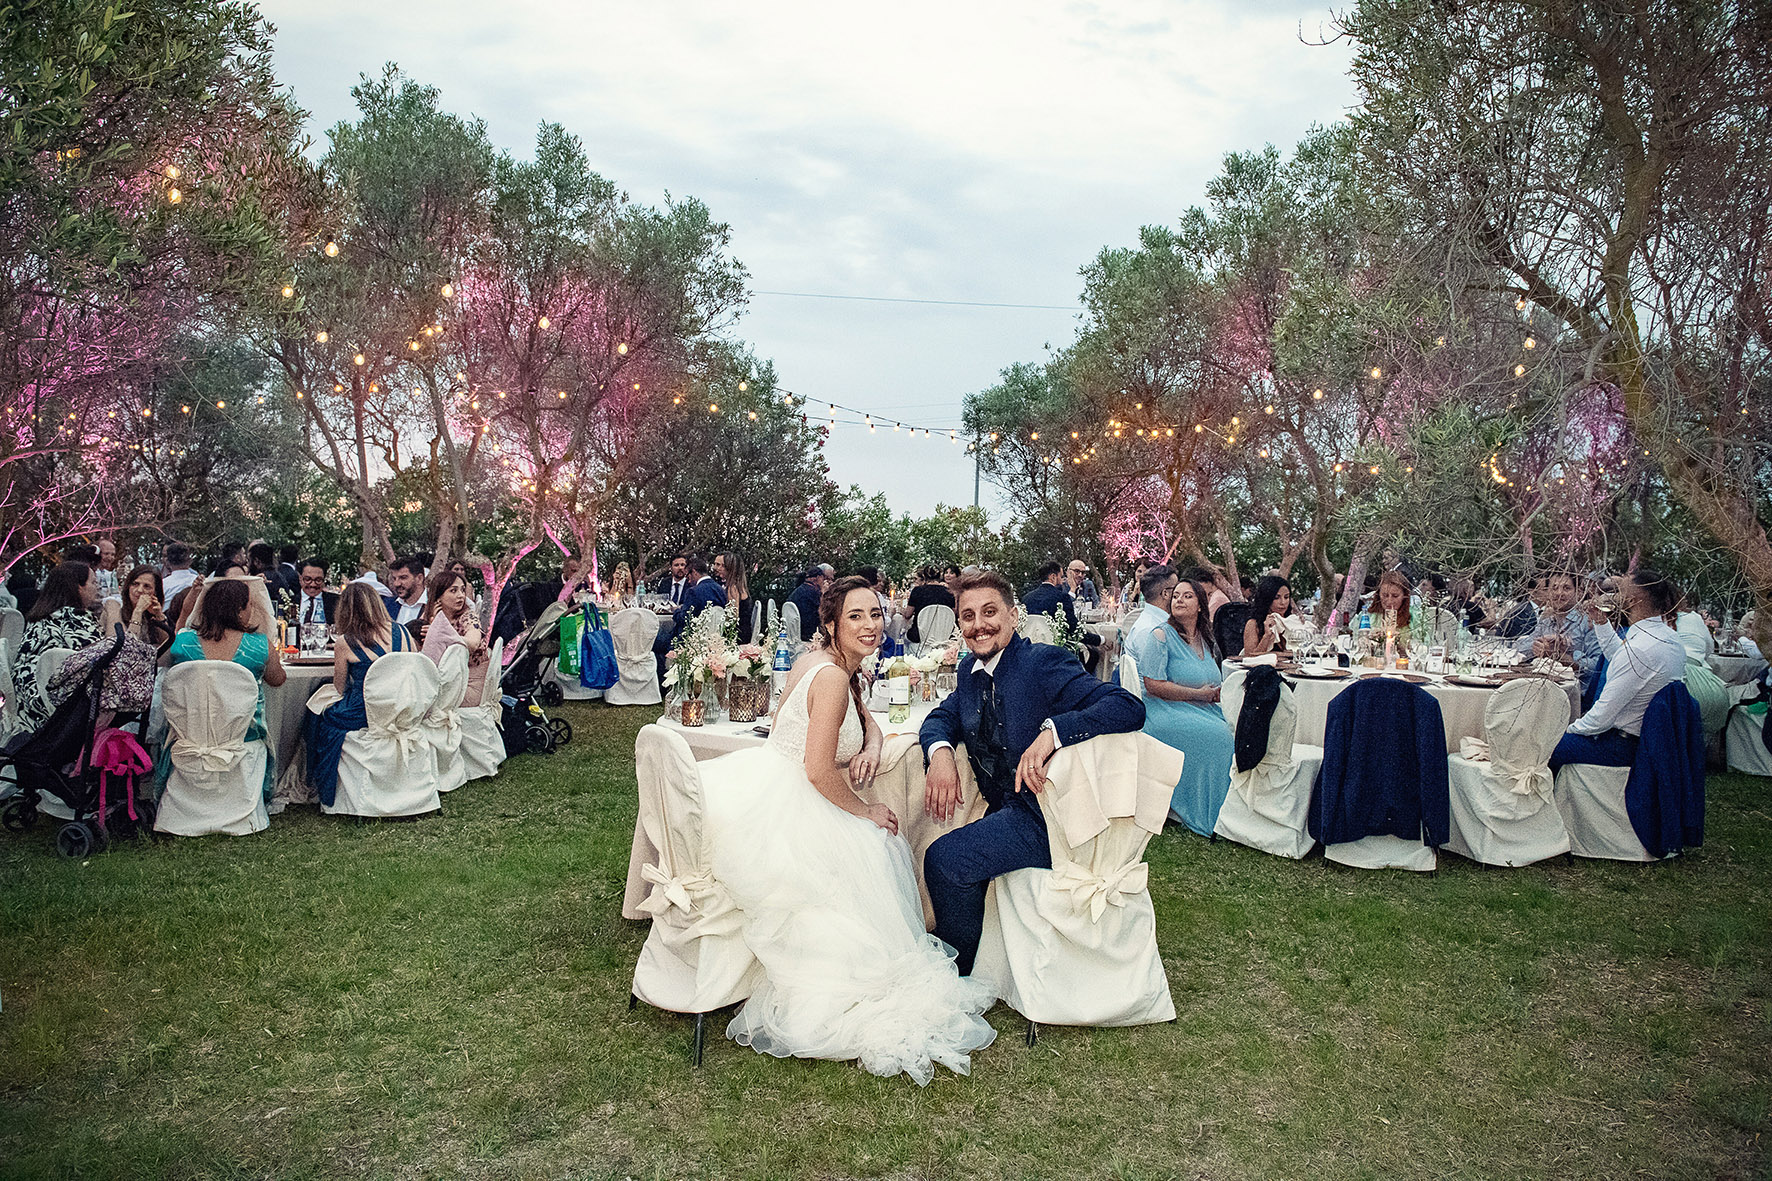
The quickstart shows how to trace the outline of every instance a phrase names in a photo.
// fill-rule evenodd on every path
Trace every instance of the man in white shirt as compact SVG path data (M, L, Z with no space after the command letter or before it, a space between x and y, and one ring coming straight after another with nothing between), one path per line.
M1683 609L1677 612L1674 629L1677 637L1687 651L1691 661L1702 663L1715 653L1715 641L1702 615L1693 611Z
M114 541L108 537L102 537L96 544L100 561L96 572L99 580L101 599L121 599L121 592L118 569L118 552Z
M193 551L189 545L179 542L171 542L164 549L164 571L162 575L162 586L165 603L170 604L176 595L198 581L198 574L192 569Z
M1641 568L1634 574L1620 578L1618 595L1630 627L1623 641L1597 606L1587 609L1599 644L1607 659L1606 682L1592 708L1569 727L1549 761L1553 772L1568 762L1627 767L1633 764L1647 708L1656 694L1668 684L1683 679L1687 652L1663 617L1674 608L1678 596L1666 578L1651 570Z
M404 626L416 621L422 613L427 601L427 593L425 585L425 566L418 557L396 560L390 569L391 590L398 601L395 623Z
M300 564L298 578L299 593L295 608L294 621L305 629L311 626L323 628L336 621L338 594L325 588L328 566L320 559L310 559Z
M1121 645L1122 651L1133 655L1135 660L1144 649L1144 645L1155 632L1168 621L1170 602L1178 582L1178 577L1170 566L1159 564L1145 569L1139 580L1139 592L1143 604Z

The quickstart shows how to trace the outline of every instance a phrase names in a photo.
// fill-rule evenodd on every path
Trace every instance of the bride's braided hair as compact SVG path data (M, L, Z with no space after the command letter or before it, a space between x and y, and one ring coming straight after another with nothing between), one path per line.
M865 590L874 595L873 583L858 575L850 575L836 580L828 586L822 594L819 605L818 637L823 648L835 656L837 651L836 630L847 596L857 590ZM859 711L865 718L866 708L861 692L860 676L858 671L850 676L850 689Z

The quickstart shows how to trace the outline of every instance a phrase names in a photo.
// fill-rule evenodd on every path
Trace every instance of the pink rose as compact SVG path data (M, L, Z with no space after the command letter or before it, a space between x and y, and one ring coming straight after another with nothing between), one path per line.
M708 666L711 673L717 677L724 677L727 671L726 666L723 660L717 657L710 657L708 661Z

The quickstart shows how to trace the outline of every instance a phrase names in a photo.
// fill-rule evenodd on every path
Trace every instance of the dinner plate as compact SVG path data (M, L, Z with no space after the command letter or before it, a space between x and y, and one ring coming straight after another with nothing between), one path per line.
M1422 685L1433 683L1434 679L1425 675L1402 671L1389 671L1380 674L1384 677L1401 680L1411 684Z
M1326 669L1308 667L1296 669L1293 675L1310 679L1338 679L1345 678L1351 675L1349 670L1340 668Z
M1460 674L1454 674L1446 677L1447 683L1464 687L1481 688L1498 688L1503 682L1499 680Z

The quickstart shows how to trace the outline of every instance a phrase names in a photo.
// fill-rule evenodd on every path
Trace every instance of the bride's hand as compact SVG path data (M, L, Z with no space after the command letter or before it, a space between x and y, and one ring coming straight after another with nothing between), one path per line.
M899 830L898 819L891 809L883 804L869 804L866 809L865 814L867 818L881 828L891 834L896 835Z
M853 757L849 765L849 772L852 785L859 789L866 787L874 777L879 767L880 752L878 746L865 746L862 750Z

